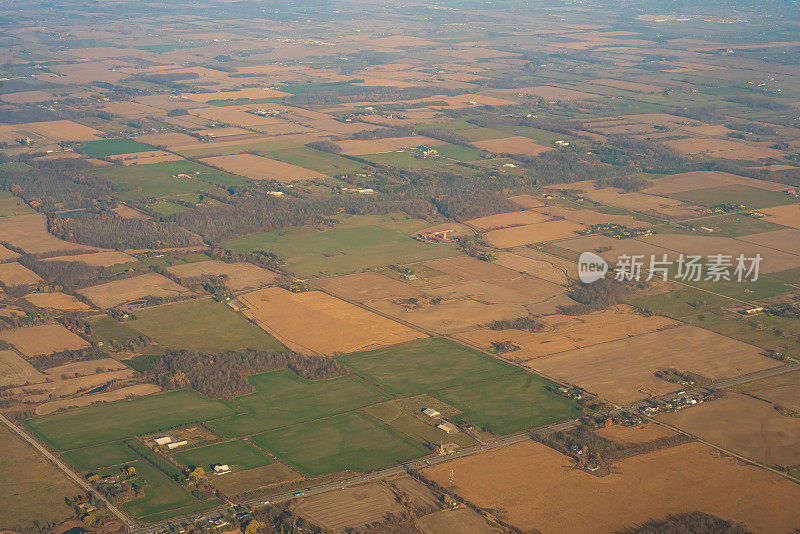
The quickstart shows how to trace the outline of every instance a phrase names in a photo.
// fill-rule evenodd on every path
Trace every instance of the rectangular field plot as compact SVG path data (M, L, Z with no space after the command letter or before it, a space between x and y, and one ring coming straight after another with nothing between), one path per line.
M427 454L428 449L392 431L387 427L363 414L343 414L337 416L263 433L252 437L252 441L259 446L275 454L304 473L313 476L347 470L357 472L364 472L406 461Z
M94 157L105 157L122 154L130 154L140 152L153 151L154 147L139 142L131 139L119 138L114 139L109 139L90 141L83 143L80 148L81 153Z
M341 225L321 232L315 228L299 227L270 232L253 234L225 242L220 245L239 253L255 250L267 250L279 256L296 275L305 278L322 275L344 274L395 263L402 264L456 255L458 250L451 244L426 244L415 241L410 235L428 225L424 221L418 220L384 218L367 216L346 218Z
M283 350L283 346L265 331L250 324L243 316L224 304L210 299L205 299L150 308L136 312L136 319L127 324L158 341L161 345L171 348L218 352L244 349Z
M229 415L233 412L228 403L207 399L189 389L148 396L129 401L123 401L86 407L28 420L24 424L44 441L56 449L67 450L152 432L192 422L210 420Z
M502 435L537 427L578 416L580 411L569 401L544 389L549 382L533 374L518 372L510 375L435 392L434 395L463 412L453 419L479 426L496 435Z
M186 467L195 466L201 467L207 471L213 469L213 465L224 464L244 470L251 469L270 464L274 461L267 455L249 443L237 440L205 446L193 449L186 450L173 454L173 458Z
M411 396L461 384L470 383L515 372L514 368L476 351L442 338L435 338L405 343L373 351L350 354L338 359L347 367L385 386L400 395Z
M122 441L113 441L115 442L104 443L79 449L72 450L62 454L62 458L67 461L80 471L86 471L105 468L137 460L140 458Z
M781 205L796 203L796 199L781 191L774 191L741 185L728 185L675 193L669 196L677 199L703 205L710 206L728 203L745 205L748 209L757 209Z
M172 297L191 292L168 278L153 271L133 277L109 282L81 289L79 293L89 299L97 306L103 308L110 308L128 302L147 298L151 296L158 297Z
M332 532L344 532L373 523L380 523L384 521L387 514L399 514L404 512L395 495L386 485L374 483L344 489L344 490L309 496L297 507L296 512L300 515Z
M231 437L253 434L267 430L345 412L388 399L388 394L381 392L355 376L350 375L334 379L314 381L301 379L290 370L281 370L249 377L249 381L257 389L255 393L239 397L235 400L247 412L210 423L210 427L216 432Z
M68 330L59 324L48 324L7 330L0 332L0 340L12 345L24 355L30 357L67 350L76 350L89 347L89 343L79 336Z

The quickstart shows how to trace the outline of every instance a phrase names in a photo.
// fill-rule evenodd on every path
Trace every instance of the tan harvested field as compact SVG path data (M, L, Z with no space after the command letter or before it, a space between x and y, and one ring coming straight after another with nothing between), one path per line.
M234 291L259 288L276 280L278 276L276 273L246 262L227 263L215 260L210 260L179 265L167 268L168 272L174 276L182 283L186 280L197 279L204 276L226 276L225 286Z
M152 218L139 211L128 206L121 204L112 210L119 216L125 219L149 219Z
M44 260L47 261L69 261L82 262L92 266L109 267L115 265L136 261L135 257L120 251L104 251L102 252L51 257Z
M174 297L190 292L186 288L159 274L152 272L129 278L106 283L79 290L78 293L88 298L96 305L101 308L110 308L122 304L151 296L158 297Z
M525 211L520 211L496 214L466 221L467 223L483 231L495 228L500 228L530 224L540 223L548 220L552 218L536 211L527 210Z
M657 195L668 195L674 193L734 185L740 185L762 189L777 191L783 190L787 186L778 183L744 177L719 171L698 171L665 176L651 181L651 185L645 189L645 193Z
M400 492L408 497L411 506L418 514L426 514L436 512L442 508L442 504L434 493L427 486L410 476L405 475L398 478L391 480L391 484Z
M37 274L18 263L14 262L0 264L0 282L6 286L16 286L30 284L36 284L43 281Z
M482 141L478 141L473 143L477 148L495 153L504 154L520 154L534 156L553 149L548 147L537 144L527 137L516 136L507 138Z
M478 506L503 510L500 518L525 531L536 529L544 534L580 533L585 532L610 533L654 518L661 519L670 514L686 513L698 510L725 519L743 523L752 531L761 534L790 532L800 526L800 510L795 504L800 497L800 485L754 466L741 465L734 459L719 456L713 449L698 443L690 443L626 459L616 464L609 476L599 477L573 468L574 461L539 443L524 442L494 451L462 458L426 469L424 474L443 486L449 486L450 469L454 474L457 493Z
M86 251L95 251L96 248L61 240L46 231L46 215L38 213L28 214L4 217L0 218L0 241L6 242L31 254L37 254L49 252L81 250Z
M377 483L372 483L336 491L331 491L306 497L295 507L295 512L313 523L335 532L342 532L349 528L358 528L371 523L382 522L387 514L398 514L404 511L396 500L393 492L387 486Z
M675 259L678 254L674 251L663 248L651 243L647 243L634 239L617 240L603 235L589 235L561 241L555 244L559 247L575 253L575 261L568 266L569 273L574 276L578 275L576 264L578 254L585 251L591 251L597 253L611 263L615 263L618 257L624 254L631 255L644 255L649 259L649 254L655 254L660 259L663 254L667 254L669 259ZM522 254L525 249L518 249Z
M67 350L75 350L88 347L89 343L82 338L68 330L59 324L50 324L6 330L0 332L0 339L12 345L25 356L29 357Z
M731 159L754 160L765 158L782 158L785 154L779 150L767 147L729 139L722 139L698 137L693 138L670 140L662 143L667 146L676 150L681 154L704 155L715 158Z
M524 208L535 208L540 207L546 205L533 195L524 194L513 196L508 199Z
M632 215L607 214L588 209L575 209L558 206L538 208L538 212L554 217L562 217L570 221L589 226L597 224L608 223L617 224L633 228L638 227L646 227L651 226L651 223L635 219Z
M324 175L308 169L279 161L251 154L239 154L235 155L218 156L203 159L204 162L229 172L257 180L276 180L282 182L289 182L301 180L309 180L324 177Z
M543 257L540 259L528 257L509 252L499 251L496 255L495 264L548 281L555 284L564 285L568 283L569 278L564 266L559 262L557 258L549 257L550 258ZM569 268L574 269L573 265L569 263Z
M342 153L349 155L361 155L392 152L403 149L413 148L424 145L427 146L439 146L445 142L422 136L412 136L410 137L398 137L370 140L352 140L338 141L336 144L342 148Z
M690 235L679 235L658 234L640 238L636 240L678 252L707 256L711 254L726 254L735 257L742 253L746 257L753 257L757 254L761 255L763 259L760 266L760 273L770 273L800 267L800 256L783 252L754 243L731 238Z
M570 189L584 189L586 197L594 201L632 211L639 212L663 218L686 218L700 214L697 207L686 204L679 200L636 192L628 192L615 188L609 187L597 189L593 183L577 182L565 188Z
M416 288L402 282L374 272L365 272L315 280L315 284L330 292L349 300L354 300L358 302L366 302L387 299L397 299L418 298L423 296L423 292Z
M761 355L761 349L706 330L690 326L681 326L673 328L545 356L526 361L525 365L554 378L578 385L611 401L620 404L626 404L653 396L662 395L680 389L680 385L654 377L654 372L660 369L672 368L693 372L712 380L729 378L778 366L777 361Z
M616 425L609 427L602 427L595 430L595 433L607 439L623 445L627 445L644 443L658 439L676 435L676 432L654 423L644 423L646 424L635 426L626 426Z
M61 141L87 141L100 139L103 133L98 130L67 120L56 120L54 121L49 121L9 125L0 125L0 140L5 140L10 139L12 143L16 137L29 135L36 136L40 136L56 142Z
M594 345L628 338L677 326L679 322L660 316L643 316L635 312L630 306L620 305L606 310L580 316L566 316L557 314L541 317L537 320L546 327L543 331L535 332L510 329L504 330L494 330L482 328L458 334L459 338L470 343L488 349L494 341L510 341L521 348L508 355L516 361L524 362L532 359ZM536 365L528 362L531 367Z
M269 117L263 117L252 113L248 113L249 108L242 106L231 106L227 107L210 107L190 110L191 115L179 117L176 120L188 120L195 124L187 124L186 126L194 130L205 128L208 120L239 127L251 129L257 126L284 125L288 123L277 118ZM201 120L193 119L198 116Z
M470 508L461 508L454 510L445 510L438 512L419 518L416 522L417 526L423 534L444 534L459 533L482 534L500 534L503 530L490 526L484 518Z
M511 289L519 293L535 299L544 296L549 295L554 291L562 291L558 287L551 283L523 274L518 271L489 262L485 262L468 256L460 256L456 257L427 261L425 265L437 271L461 278L466 281L479 281Z
M636 92L649 93L655 93L663 90L664 87L648 84L605 78L596 79L590 80L590 83L594 84Z
M800 383L784 385L751 391L750 395L758 397L776 405L782 406L794 411L800 413Z
M29 381L34 382L41 378L43 380L44 375L38 372L32 365L22 358L14 350L0 350L0 386L21 385Z
M199 143L196 137L182 133L176 132L170 132L168 133L150 134L141 136L136 139L142 142L153 146L170 148Z
M800 204L788 204L788 205L766 208L758 211L766 215L763 220L773 223L794 228L800 229Z
M53 309L73 311L90 309L90 306L80 301L73 296L60 292L36 292L25 295L25 299L40 308L49 308Z
M277 462L268 465L243 471L236 472L219 477L214 478L213 485L228 496L231 497L242 493L272 486L286 482L299 480L304 477L284 464Z
M512 90L517 94L521 93L525 96L531 96L540 98L544 100L553 101L589 100L594 99L601 98L600 95L552 86L535 86Z
M371 308L421 328L442 334L450 334L472 328L479 324L497 320L510 319L526 315L528 311L524 306L517 304L491 304L467 298L465 299L445 301L438 304L425 306L409 309L402 305L387 301L378 301L370 303Z
M582 230L585 226L565 220L555 220L495 230L486 233L485 237L492 246L499 248L508 248L566 238L575 236L577 231Z
M701 404L692 408L669 414L662 414L658 419L710 442L770 465L793 466L800 464L800 418L781 415L771 403L732 392L727 392L725 398Z
M9 249L2 245L0 245L0 261L4 261L16 258L20 256L19 254Z
M786 228L784 229L738 237L738 240L774 249L793 254L800 255L800 230L792 228Z
M292 350L309 354L329 355L370 349L427 337L419 332L319 291L293 293L280 288L267 288L243 295L238 299L248 308L244 314ZM308 325L315 325L312 330Z
M186 93L182 94L182 98L196 102L205 103L214 100L258 99L271 98L289 96L289 94L278 90L267 88L247 88L242 90L212 93L201 93L197 94L191 93Z
M176 154L159 150L150 151L127 154L122 154L109 156L113 161L118 162L125 166L151 164L156 163L178 161L184 160L182 157Z
M111 402L126 399L130 397L137 397L157 393L162 390L159 386L152 384L138 384L117 389L112 391L80 396L75 398L53 400L42 404L37 407L35 411L36 415L46 415L63 409L87 406L100 402Z

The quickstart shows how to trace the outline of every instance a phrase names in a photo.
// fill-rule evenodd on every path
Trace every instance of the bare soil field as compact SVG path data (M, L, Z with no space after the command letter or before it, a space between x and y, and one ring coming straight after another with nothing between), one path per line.
M202 161L229 172L257 180L276 180L282 182L291 182L301 180L307 180L324 177L324 175L308 169L279 161L251 154L239 154L235 155L219 156L203 159Z
M450 534L456 532L476 534L498 534L503 532L501 529L490 526L484 518L470 508L462 508L454 510L445 510L438 512L419 518L416 522L417 526L423 534Z
M40 308L49 308L59 310L74 311L90 309L90 306L80 301L73 296L60 292L36 292L25 295L25 299Z
M496 259L494 263L512 270L527 274L559 285L564 285L568 283L569 279L564 266L555 258L548 258L544 257L540 259L528 257L509 252L501 251L496 254ZM571 263L568 267L574 270L574 266Z
M293 293L280 288L267 288L243 295L238 299L248 308L244 314L292 350L309 354L328 355L360 351L427 337L407 327L319 291ZM309 325L316 325L310 330Z
M507 138L482 141L478 141L473 143L477 148L495 153L512 154L520 154L534 156L553 149L553 148L540 145L526 137L516 136Z
M255 289L272 282L278 277L276 273L246 262L228 263L215 260L210 260L179 265L167 268L167 271L183 283L185 279L199 278L203 276L226 276L225 286L234 291L249 289Z
M658 419L710 442L770 465L793 466L800 464L800 418L781 415L771 403L733 392L726 392L725 398L709 402L678 412L660 415Z
M646 424L635 426L628 426L616 425L609 427L602 427L595 430L595 433L607 439L623 445L627 445L644 443L658 439L677 435L674 431L659 425L651 423L644 423Z
M763 220L777 224L794 228L800 229L800 205L796 204L788 204L788 205L766 208L758 211L766 215Z
M426 514L435 512L442 509L442 504L436 496L428 487L409 475L405 475L390 481L392 485L409 499L411 507L419 514Z
M12 216L0 218L0 241L6 242L31 254L37 254L49 252L81 250L86 251L96 251L96 248L61 240L47 232L45 215L38 213Z
M367 302L386 299L399 299L418 298L423 296L423 292L416 288L402 282L374 272L365 272L314 280L315 284L327 290L348 300L354 300L358 302Z
M574 209L558 206L550 206L536 209L540 213L548 215L552 217L561 217L573 222L585 225L592 225L606 223L617 224L633 228L638 227L646 227L651 226L650 222L638 220L630 215L607 214L592 210L586 209Z
M577 231L582 230L585 226L565 220L555 220L489 231L485 236L488 242L493 246L499 248L511 248L524 245L562 239L575 236Z
M747 257L753 257L757 254L761 255L763 259L760 266L760 273L770 273L800 267L800 257L754 243L732 238L691 235L680 235L659 234L636 239L641 242L648 243L677 252L707 256L711 254L726 254L735 257L742 253Z
M38 406L35 411L36 415L46 415L57 411L63 409L86 406L100 402L111 402L160 392L162 388L153 384L137 384L116 389L112 391L80 396L75 398L61 399L46 402Z
M508 199L524 208L535 208L540 207L545 205L544 203L532 195L526 194L523 194L510 197Z
M800 511L794 504L800 497L800 486L774 474L753 466L741 465L732 458L719 457L715 450L698 443L690 443L626 459L616 464L609 476L599 477L573 468L574 461L539 443L524 442L494 451L451 461L425 470L424 474L443 486L449 486L450 469L453 470L457 493L478 506L503 510L500 518L525 531L537 529L544 534L572 532L614 532L652 518L662 519L667 515L699 510L726 519L743 523L755 533L791 532L800 524Z
M338 141L337 143L342 149L342 153L349 155L361 155L392 152L402 149L412 148L424 145L427 146L439 146L445 142L422 136L412 136L410 137L398 137L370 140L352 140Z
M745 142L726 139L696 137L692 138L671 140L662 143L667 146L676 150L681 154L704 155L715 158L753 160L765 158L781 158L786 155L779 150L763 146L750 144Z
M36 284L43 281L37 274L18 263L14 262L0 264L0 282L6 286L16 286L30 284Z
M282 483L301 479L302 475L293 470L289 467L279 462L275 462L268 465L243 471L236 472L220 477L215 478L213 482L214 486L230 497L246 492L268 487Z
M150 296L159 297L174 297L190 292L186 288L159 274L152 272L125 279L113 281L79 290L80 294L88 298L96 305L101 308L110 308L118 305Z
M19 385L23 384L29 381L33 382L40 378L43 380L44 375L38 372L35 368L22 358L13 350L0 350L0 386Z
M402 512L402 508L396 500L393 492L386 485L373 483L336 491L331 491L304 498L295 508L295 512L316 524L335 532L343 532L350 528L358 528L374 522L382 522L387 513L398 514Z
M186 93L182 94L182 98L196 102L205 103L214 100L260 99L289 96L289 93L267 88L247 88L242 90L211 93L201 93L197 94L191 93Z
M535 224L549 220L550 217L536 211L527 210L525 211L520 211L496 214L467 221L467 223L475 227L479 230L485 231L495 228L501 228L531 224Z
M672 368L693 372L712 380L718 380L775 367L779 362L761 355L761 349L706 330L689 326L680 327L649 333L529 360L524 364L549 376L577 385L619 404L626 404L653 396L679 390L681 385L654 377L654 372L660 369Z
M25 356L29 357L67 350L75 350L88 347L89 343L82 338L71 332L59 324L48 324L0 331L0 339L12 345Z
M465 341L488 349L494 341L509 341L521 348L507 355L517 361L522 362L549 355L632 337L680 325L677 321L661 316L643 316L635 312L630 306L621 305L609 309L580 316L568 316L557 314L540 317L537 321L546 327L542 331L534 332L510 329L502 330L494 330L483 328L461 333L457 336Z
M115 265L136 261L136 258L123 252L115 251L104 251L102 252L51 257L44 260L47 261L69 261L82 262L92 266L109 267Z
M779 191L787 187L782 184L744 177L719 171L698 171L665 176L651 181L651 186L646 188L645 193L659 195L668 195L674 193L732 185L741 185L768 190Z

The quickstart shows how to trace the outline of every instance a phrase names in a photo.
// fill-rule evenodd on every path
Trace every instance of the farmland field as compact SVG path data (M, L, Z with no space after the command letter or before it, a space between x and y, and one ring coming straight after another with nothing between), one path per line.
M148 308L137 312L136 319L126 324L153 338L166 347L214 352L245 349L282 350L283 346L266 332L250 324L243 316L224 304L210 299L203 299Z
M675 193L670 196L674 198L699 204L710 206L728 203L745 205L748 209L757 209L781 205L796 203L795 199L780 191L773 191L741 185L729 185L720 187L715 187Z
M11 216L23 214L32 213L33 211L23 200L6 191L2 191L0 194L0 217Z
M85 154L95 157L106 157L114 155L151 151L153 147L131 139L118 138L116 139L108 139L104 140L88 141L81 145L80 150Z
M397 514L403 511L392 491L384 485L378 484L368 484L334 492L330 492L319 495L310 496L296 508L297 513L316 524L337 532L347 528L357 528L368 524L382 521L387 513Z
M58 351L75 350L90 346L84 339L68 330L59 324L50 324L14 329L10 329L0 332L0 339L12 345L23 354L30 357L42 354L50 354Z
M62 458L66 460L80 471L87 471L104 468L137 460L139 457L126 445L124 441L115 441L91 446L79 449L75 449L62 454Z
M123 401L86 407L32 419L25 421L25 425L44 441L54 448L61 450L67 450L152 432L191 422L210 420L232 414L232 408L225 402L207 399L189 389L148 396L129 401Z
M394 432L384 425L363 414L353 413L339 415L255 435L251 439L254 443L280 457L305 474L313 476L345 470L363 472L399 463L427 454L428 449Z
M220 434L233 437L252 434L279 427L294 424L349 411L360 407L387 399L389 395L369 385L361 379L351 375L329 380L310 381L300 378L289 369L251 376L249 381L256 389L255 393L235 398L237 402L246 412L210 423L211 429Z
M81 289L79 293L89 299L97 306L103 308L110 308L127 302L150 297L175 297L189 292L189 290L177 284L168 278L154 272L147 273L132 277L113 281Z
M193 449L181 450L173 454L173 458L185 466L199 466L208 471L212 470L213 466L219 464L225 464L237 467L242 470L247 470L267 465L272 463L272 459L257 448L244 441L230 441L222 443L214 444Z

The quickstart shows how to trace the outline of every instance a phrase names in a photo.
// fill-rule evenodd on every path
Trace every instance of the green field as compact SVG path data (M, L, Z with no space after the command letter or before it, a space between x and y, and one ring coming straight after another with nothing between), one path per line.
M208 399L191 390L183 390L152 395L130 400L94 405L27 420L23 424L50 446L59 450L67 450L144 434L174 427L183 424L219 418L233 413L231 407L225 402Z
M176 484L163 473L144 460L140 460L129 465L133 466L137 477L144 482L144 495L122 505L128 512L137 517L141 517L146 515L192 504L195 500L189 492Z
M120 138L110 139L84 142L80 147L80 151L85 154L94 157L105 157L114 155L144 152L155 150L155 148L131 139Z
M351 354L339 358L340 362L357 373L383 385L401 396L412 396L444 388L471 383L515 372L516 369L482 353L443 338L430 338L400 344L372 351Z
M367 384L357 377L349 375L334 379L314 381L302 379L287 369L251 376L248 381L257 389L255 393L239 397L235 400L247 413L212 422L208 426L216 433L231 437L246 435L342 413L388 399L389 395Z
M454 442L463 447L474 445L476 440L463 433L448 434L435 426L436 421L423 416L428 421L424 421L418 416L421 409L415 410L413 415L401 398L388 402L367 407L363 410L370 415L380 420L419 443L434 445L441 443ZM434 407L434 404L442 404L437 400L424 407Z
M94 171L100 176L114 183L119 191L118 197L122 200L130 200L144 198L156 198L191 193L197 193L210 190L220 191L219 186L226 187L232 185L240 185L246 183L247 179L186 160L180 161L156 163L123 167L111 167ZM172 178L179 174L187 174L191 177Z
M8 191L0 191L0 217L17 215L29 213L33 213L35 211L28 206L25 202Z
M62 454L62 457L80 471L89 471L108 467L133 461L139 458L123 441L113 441L70 451Z
M357 472L364 472L407 461L428 454L428 449L393 431L381 423L362 413L350 413L259 434L252 437L252 441L261 447L274 453L305 474L313 476L345 470Z
M20 162L7 162L5 163L0 163L0 171L19 173L23 173L28 171L32 168L30 165Z
M323 174L330 175L336 175L362 171L364 167L362 163L331 153L317 150L303 146L302 147L288 148L280 150L267 150L259 151L260 154L266 157L310 169Z
M232 350L250 349L272 350L279 351L285 348L265 331L251 324L246 318L223 303L217 302L212 299L203 299L149 308L137 312L136 319L126 324L156 340L165 347L213 352L222 352Z
M455 416L455 420L477 425L496 435L503 435L545 425L579 416L581 412L567 399L549 392L544 388L549 383L544 379L530 373L518 372L511 375L452 388L434 393L437 397L462 411L460 415Z
M253 234L221 243L222 247L241 253L257 250L264 250L277 254L298 277L307 277L348 273L395 263L401 264L456 255L459 250L452 244L435 245L419 243L410 237L414 232L427 226L428 222L397 216L353 216L344 218L341 224L322 232L312 227L298 227L277 231Z
M758 209L773 206L797 203L796 199L780 191L772 191L740 185L731 185L676 193L669 196L677 199L707 206L717 205L726 203L743 204L749 209Z
M781 229L783 227L766 221L741 214L727 214L691 220L683 222L689 224L697 228L702 227L715 228L714 237L735 237L760 233Z
M274 460L252 445L243 441L235 440L182 451L173 454L173 458L186 467L193 466L198 466L208 471L218 464L225 464L238 467L243 470L255 468L270 464Z

